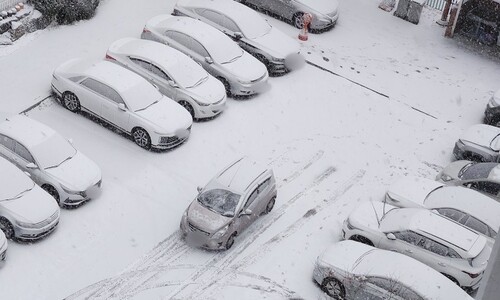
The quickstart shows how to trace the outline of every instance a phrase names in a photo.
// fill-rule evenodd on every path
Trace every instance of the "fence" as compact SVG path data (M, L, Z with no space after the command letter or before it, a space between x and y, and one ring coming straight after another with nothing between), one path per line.
M1 11L12 8L18 3L23 1L17 0L0 0L0 11Z
M446 0L427 0L426 5L433 8L441 11L443 10L446 3ZM458 0L452 0L452 3L457 4L458 2Z

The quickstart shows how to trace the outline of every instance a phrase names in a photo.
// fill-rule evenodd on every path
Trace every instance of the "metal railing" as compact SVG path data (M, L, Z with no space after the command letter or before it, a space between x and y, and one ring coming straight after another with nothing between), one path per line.
M0 11L1 11L13 8L15 7L15 5L23 1L17 0L0 0Z
M427 0L426 5L433 8L441 11L443 10L446 3L446 0ZM453 5L458 3L458 0L452 0Z

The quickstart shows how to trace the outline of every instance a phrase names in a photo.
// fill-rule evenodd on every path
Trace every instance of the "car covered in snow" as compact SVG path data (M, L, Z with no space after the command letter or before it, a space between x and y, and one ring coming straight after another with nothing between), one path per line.
M446 186L442 183L430 179L413 177L404 177L391 185L386 194L386 200L389 204L400 207L417 207L429 209L451 219L488 238L492 245L500 227L500 203L478 192L459 186Z
M500 90L496 91L489 101L486 107L485 112L484 123L495 126L500 127Z
M210 249L228 249L232 247L235 237L240 234L256 220L260 215L269 213L274 206L277 194L275 178L272 170L267 166L254 161L246 156L232 163L220 172L203 188L199 187L197 196L187 209L181 219L180 228L188 243Z
M422 300L426 299L441 300L456 299L473 300L468 294L441 274L424 264L407 256L390 251L378 249L361 243L347 240L338 242L328 248L317 258L313 273L313 279L327 295L336 299L382 300L386 299L401 300Z
M455 144L453 152L455 157L459 160L468 160L482 162L497 162L500 158L499 154L500 148L500 128L489 125L481 124L477 124L468 128L460 137Z
M8 239L16 238L22 240L35 240L46 236L56 229L59 222L60 209L56 202L52 197L36 184L23 172L6 160L0 157L0 228Z
M35 182L52 196L62 206L77 206L99 195L101 183L101 170L95 163L75 148L71 142L47 126L39 122L22 115L14 115L0 123L0 155L6 158L23 171L29 174Z
M470 290L477 289L486 267L491 251L491 247L485 237L480 235L464 226L429 210L420 208L399 208L385 203L368 201L355 209L344 222L343 229L343 239L350 239L383 249L401 253L416 259L438 271L463 288Z
M313 17L311 24L310 22L309 28L315 30L328 30L335 26L339 17L338 8L339 4L337 0L234 0L269 12L279 17L292 22L293 25L298 28L303 28L304 20L304 14L309 12Z
M106 55L106 59L116 63L140 75L153 84L157 86L162 94L174 100L185 108L194 119L202 119L211 118L220 114L226 107L226 95L224 86L221 82L209 74L198 64L183 53L175 49L156 42L141 39L129 38L123 38L113 43L109 48Z
M190 114L180 105L171 99L161 94L156 88L143 78L135 73L106 60L100 61L89 61L81 59L73 59L64 63L53 72L52 89L65 108L72 112L83 110L104 121L119 130L131 136L136 144L145 149L171 149L185 142L189 137L193 120Z
M0 231L0 266L2 265L6 258L7 249L8 247L8 243L6 238L5 235L1 229Z
M244 96L255 94L267 89L268 72L264 64L238 46L238 45L223 33L211 26L198 20L183 16L161 15L149 20L143 29L142 38L152 40L166 44L186 54L201 65L212 75L221 81L224 85L228 94Z
M488 162L481 163L464 160L460 160L451 163L447 166L436 176L436 180L444 183L448 185L461 185L473 189L489 196L497 200L500 200L500 163Z
M269 73L274 74L282 74L290 70L286 67L287 59L291 59L299 53L300 49L299 43L279 30L269 24L263 17L253 10L232 0L178 0L174 8L174 15L185 15L202 21L220 30L233 39L238 42L239 46L254 56L267 66Z

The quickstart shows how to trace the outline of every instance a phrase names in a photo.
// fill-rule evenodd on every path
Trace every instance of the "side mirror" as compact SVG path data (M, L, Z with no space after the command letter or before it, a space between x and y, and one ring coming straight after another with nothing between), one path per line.
M200 194L202 192L203 188L199 186L197 188L198 193Z
M119 102L118 107L121 111L126 111L126 109L125 104L121 103L120 104Z
M239 214L240 218L241 216L245 216L249 215L248 216L252 215L252 211L250 209L246 209Z
M171 87L176 88L178 87L178 83L177 85L173 80L168 80L168 83Z
M385 236L390 240L396 240L396 238L394 234L393 233L389 233Z
M38 169L37 165L33 163L28 163L26 166L27 169Z
M207 62L209 64L213 64L213 61L211 57L205 57L205 62Z
M241 32L236 32L235 31L234 36L236 40L240 40L243 36Z

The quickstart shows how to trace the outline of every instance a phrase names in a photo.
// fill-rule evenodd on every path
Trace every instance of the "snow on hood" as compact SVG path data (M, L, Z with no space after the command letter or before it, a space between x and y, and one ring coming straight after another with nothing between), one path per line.
M1 201L0 206L8 210L19 218L22 222L38 223L47 219L55 213L59 211L59 207L53 197L40 188L39 186L35 185L33 189L26 193L21 197L17 199L6 201Z
M234 61L229 63L221 64L222 67L227 69L231 73L235 75L238 78L244 81L251 81L256 80L262 77L266 74L267 70L264 64L251 55L244 51L243 50L243 55L239 58Z
M282 32L272 27L269 33L259 37L252 39L253 42L259 45L263 48L268 50L272 55L278 58L283 58L283 59L292 54L300 52L300 46L298 42Z
M207 80L205 82L194 87L186 88L188 92L194 95L197 101L205 103L210 104L220 101L226 94L225 88L221 81L210 75L209 75Z
M188 209L188 221L197 227L205 231L212 233L216 232L230 222L231 218L223 216L208 209L204 207L195 199Z
M389 204L385 204L381 202L369 201L364 203L359 206L350 214L348 218L352 225L356 227L358 224L369 228L373 230L379 230L379 225L378 221L383 217L383 215L396 207Z
M55 178L69 189L76 191L84 191L98 182L101 178L101 170L94 162L78 151L74 156L57 167L45 169L45 171Z
M35 184L29 177L16 167L6 160L0 157L0 200L12 199L24 191L32 188Z
M167 97L163 97L160 101L144 110L138 111L135 113L158 126L162 134L176 134L182 131L184 131L192 125L192 118L189 112L176 102Z
M339 4L337 0L296 0L296 1L305 5L320 13L325 14L329 14L337 11Z
M491 145L492 141L494 138L500 134L500 128L488 125L482 124L478 124L472 126L468 128L460 138L462 141L466 141L489 148L490 146L496 147L493 149L498 149L496 145Z
M423 178L408 176L410 177L405 177L397 181L389 188L388 193L391 198L398 200L405 203L404 207L424 207L424 202L428 195L433 191L443 186L443 184L439 182L425 178Z

